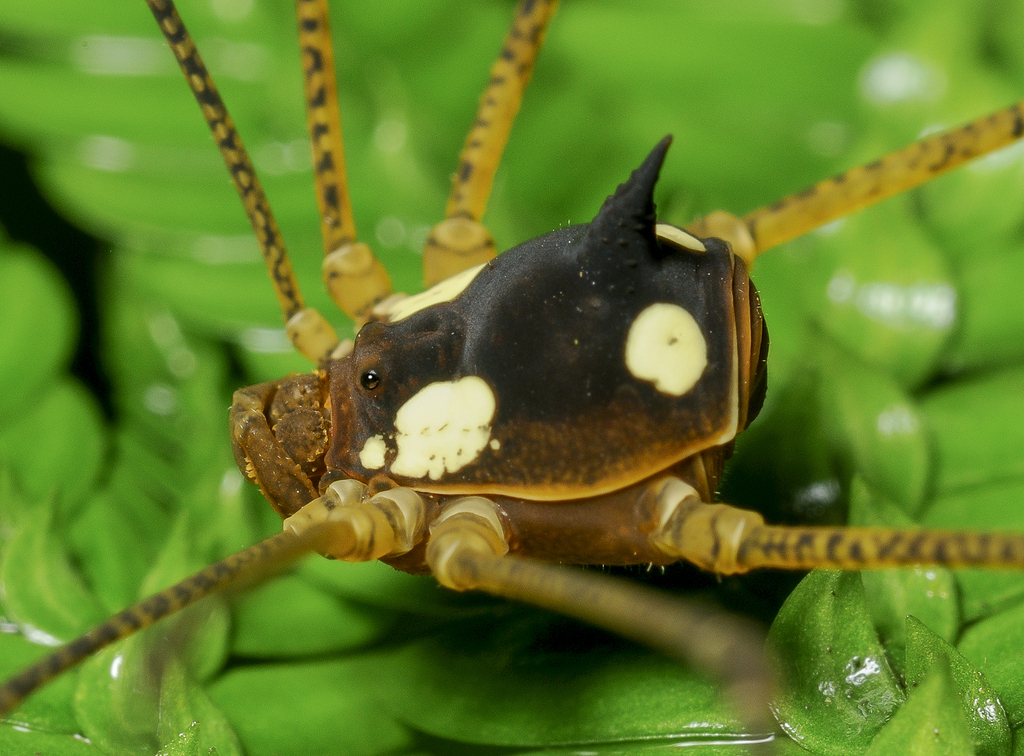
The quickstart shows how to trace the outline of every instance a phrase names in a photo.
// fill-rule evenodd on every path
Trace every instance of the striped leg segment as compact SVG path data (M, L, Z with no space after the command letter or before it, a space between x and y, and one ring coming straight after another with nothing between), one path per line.
M323 266L324 281L336 304L359 325L366 321L373 306L391 294L390 279L384 267L365 243L358 242L347 182L332 42L329 24L327 0L296 0L300 47L302 54L307 120L312 149L316 195L320 214L325 258Z
M491 71L490 81L481 98L474 124L465 142L453 180L453 187L445 212L446 219L432 229L424 249L424 276L426 285L430 286L455 274L493 258L496 253L493 237L480 222L486 208L496 171L546 32L547 26L557 7L558 0L521 0L500 54Z
M324 360L337 344L337 338L329 324L314 309L306 308L281 235L254 168L215 85L193 41L170 0L146 0L172 50L199 105L216 142L256 235L292 341L305 356L315 362Z
M672 558L685 559L717 574L736 574L763 568L805 570L817 568L866 569L931 564L951 567L1024 568L1024 535L958 532L931 530L895 530L884 528L779 526L766 525L760 514L725 504L707 504L701 501L692 487L677 479L669 479L657 494L661 525L652 535L653 543Z
M299 536L292 532L283 532L224 559L172 586L124 610L10 678L0 688L0 717L12 710L29 695L51 680L110 644L134 634L214 593L238 582L254 580L310 551L311 534Z
M323 0L297 0L296 9L305 88L307 123L311 142L318 208L321 216L321 229L325 254L356 240L356 231L348 192L334 62L333 46L330 34L327 3Z
M423 501L414 491L399 488L368 498L366 486L354 481L332 483L326 492L286 520L282 532L230 556L117 614L6 681L0 688L0 717L10 711L29 695L49 681L107 646L140 631L212 594L237 584L261 579L312 550L350 561L369 561L385 555L406 553L421 539L425 531Z
M718 236L731 242L738 255L750 264L755 257L772 248L846 215L923 184L973 159L1001 149L1024 136L1024 101L949 132L925 139L864 166L857 167L748 214L741 219L719 210L688 225L687 230L699 236Z

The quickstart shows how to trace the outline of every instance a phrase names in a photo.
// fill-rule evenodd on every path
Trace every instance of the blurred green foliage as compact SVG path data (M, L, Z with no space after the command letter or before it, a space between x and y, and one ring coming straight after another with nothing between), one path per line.
M45 650L35 643L67 638L132 600L276 528L268 509L233 469L225 413L232 388L308 368L288 350L258 253L211 139L142 1L5 0L0 6L0 139L27 153L37 184L61 214L103 241L86 261L3 241L0 256L0 601L12 632L0 634L0 672L8 673ZM615 639L527 608L439 591L434 583L382 567L311 561L253 593L192 611L98 657L50 686L0 726L3 753L222 754L653 753L686 741L703 753L743 753L745 745L726 745L738 727L711 682ZM622 3L578 0L559 10L508 148L486 219L503 247L591 214L664 133L676 136L657 194L661 217L679 224L718 207L742 213L919 137L1009 104L1024 93L1024 2L821 0ZM759 261L754 273L771 330L770 393L761 419L742 437L722 491L722 499L765 510L772 519L1024 529L1023 322L1015 273L1024 261L1024 157L1014 148L779 249ZM906 570L864 575L811 574L793 593L771 630L787 685L773 706L784 732L814 753L891 752L913 747L921 753L1010 753L1024 714L1020 611L1024 578L982 571ZM442 211L450 171L512 9L508 2L444 2L337 3L333 13L348 162L357 222L405 291L419 289L419 242ZM261 173L310 301L347 330L319 287L319 250L291 5L267 0L197 0L180 4ZM771 620L793 580L772 575L722 582L719 599ZM111 394L68 373L78 312L87 313L79 333L96 336L97 361ZM648 578L671 589L696 578L681 568ZM46 255L91 277L72 281L79 303Z

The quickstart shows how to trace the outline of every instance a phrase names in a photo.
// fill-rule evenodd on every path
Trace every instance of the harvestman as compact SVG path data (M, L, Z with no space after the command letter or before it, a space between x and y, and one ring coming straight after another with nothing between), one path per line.
M711 502L732 439L758 411L763 391L767 336L747 270L759 254L825 223L912 187L1016 140L1024 130L1021 104L885 157L740 218L719 211L682 229L655 222L652 192L669 144L665 139L589 224L538 237L495 261L494 243L481 221L496 168L556 2L521 3L459 161L445 218L429 236L423 258L428 291L411 298L392 295L386 272L366 245L357 241L347 196L330 40L324 1L298 2L308 110L325 253L324 278L336 303L362 327L355 344L340 342L326 320L303 303L272 214L220 97L169 0L147 0L197 97L253 224L295 348L320 367L317 373L240 390L231 413L236 460L285 520L285 530L130 608L8 681L0 690L0 710L7 712L41 684L98 650L257 570L267 570L310 549L351 561L381 559L409 572L429 571L449 589L484 591L554 609L663 650L724 678L750 725L764 728L769 686L756 635L731 616L638 586L548 563L668 563L683 559L723 575L759 568L872 567L916 564L1024 566L1024 536L767 525L757 513ZM575 327L593 348L576 360L586 373L596 352L621 383L581 392L605 402L565 419L530 405L521 384L498 385L506 351L540 337L557 343ZM567 312L590 306L611 325L599 331L587 319L541 333L521 299L546 294L553 300L579 290L571 274L602 292L594 301L570 299ZM716 272L696 297L657 278L662 269L704 271L707 264ZM581 385L566 344L553 372L539 375L555 395ZM583 456L577 436L603 437L603 457ZM623 267L655 271L615 288ZM668 411L672 421L644 438L644 429ZM691 400L699 394L712 402L696 409ZM450 340L452 322L466 329Z

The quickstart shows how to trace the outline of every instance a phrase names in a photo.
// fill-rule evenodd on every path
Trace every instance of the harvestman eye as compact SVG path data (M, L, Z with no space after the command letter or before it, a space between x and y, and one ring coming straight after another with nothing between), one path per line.
M370 370L364 371L360 377L360 384L366 391L372 391L376 389L380 386L382 379L379 373L375 370Z

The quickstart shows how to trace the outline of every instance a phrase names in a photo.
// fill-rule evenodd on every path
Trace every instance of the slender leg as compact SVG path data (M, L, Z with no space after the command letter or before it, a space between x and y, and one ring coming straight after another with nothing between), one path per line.
M390 279L384 267L365 243L358 242L346 177L342 132L334 63L333 45L330 32L327 0L296 0L300 47L302 52L307 120L312 149L315 183L325 257L323 267L324 280L335 303L358 324L366 322L373 307L391 293Z
M661 526L652 534L653 544L671 556L687 560L717 574L736 574L762 568L805 570L817 568L865 569L926 564L1018 569L1024 566L1024 536L1005 534L900 530L877 528L787 526L767 526L760 514L725 504L705 504L688 484L670 477L656 493Z
M0 716L12 710L25 698L51 680L110 644L134 634L212 594L241 581L255 580L309 552L313 534L297 535L292 532L283 532L224 559L172 586L124 610L10 678L0 688Z
M718 236L731 242L736 252L750 266L754 258L772 248L830 222L920 185L975 158L1009 145L1024 135L1024 101L949 132L925 139L864 166L857 167L748 214L741 219L719 210L688 225L687 230L699 236Z
M426 558L435 577L445 586L461 591L474 589L546 608L606 629L666 653L723 681L727 696L738 708L740 719L755 733L772 731L767 703L771 698L771 677L763 653L764 634L751 623L716 607L670 595L626 581L589 572L507 555L508 546L501 522L492 503L478 496L454 501L432 525Z
M398 488L366 499L367 488L354 480L333 483L323 495L285 521L283 532L226 558L121 612L27 668L0 686L0 717L16 707L22 700L47 682L105 647L232 585L261 579L312 550L350 561L371 561L382 556L403 554L421 540L425 532L423 501L414 491Z
M558 0L521 0L516 10L511 29L505 39L500 55L492 68L490 80L481 98L474 124L465 142L453 180L453 187L445 212L446 219L432 229L424 249L424 276L426 285L431 286L457 273L493 258L496 253L493 238L480 221L484 213L498 165L544 38L547 26L558 4Z
M339 340L328 322L315 310L305 305L281 235L254 168L223 102L193 41L170 0L146 0L172 50L198 103L223 157L257 238L293 344L306 357L317 363L324 361L337 346Z

